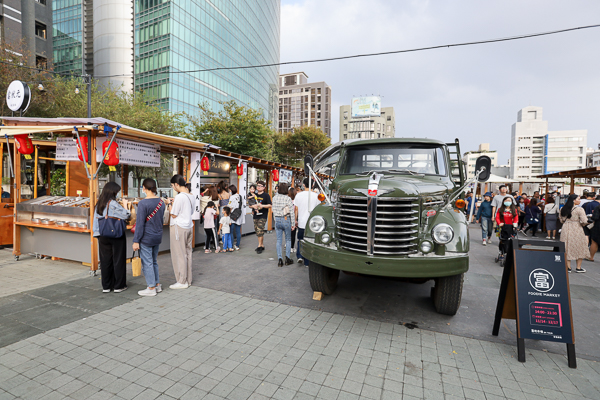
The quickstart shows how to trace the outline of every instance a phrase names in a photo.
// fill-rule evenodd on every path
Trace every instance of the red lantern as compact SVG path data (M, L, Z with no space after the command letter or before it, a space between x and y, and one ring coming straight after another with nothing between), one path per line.
M238 176L242 176L244 173L244 165L240 163L240 164L237 165L236 171Z
M279 180L279 170L277 169L275 169L271 171L272 176L272 180L275 182L278 182Z
M104 161L104 164L108 165L110 171L116 171L115 166L119 164L119 151L118 144L114 140L111 146L110 144L110 149L107 151L110 141L106 140L103 144L102 149L103 154L106 154Z
M201 161L201 170L205 172L209 171L210 167L210 163L208 157L206 156L204 156Z
M80 137L81 146L80 146L78 141L77 145L78 157L81 161L84 161L84 156L86 164L88 161L88 138L84 136L85 137ZM82 148L81 147L84 147L83 148L83 156L82 153Z
M16 147L19 152L24 155L26 159L31 159L30 154L32 154L34 150L33 146L32 141L27 134L23 134L19 135L15 135L15 139Z

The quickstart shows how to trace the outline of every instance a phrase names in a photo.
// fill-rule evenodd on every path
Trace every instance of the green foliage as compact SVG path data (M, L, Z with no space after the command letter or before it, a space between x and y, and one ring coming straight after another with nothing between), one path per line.
M276 150L280 159L285 163L294 166L302 166L304 157L308 153L315 156L328 147L331 143L331 139L326 136L320 129L314 126L304 126L299 128L295 128L292 133L287 133L279 136L277 141Z
M65 168L58 168L51 173L50 191L51 196L62 196L66 195L66 172Z
M261 111L238 105L234 100L220 103L224 109L218 112L213 111L207 103L199 104L200 112L198 116L189 116L191 130L188 136L192 139L217 146L232 152L267 159L274 161L274 146L275 136L271 129L271 122L263 118Z

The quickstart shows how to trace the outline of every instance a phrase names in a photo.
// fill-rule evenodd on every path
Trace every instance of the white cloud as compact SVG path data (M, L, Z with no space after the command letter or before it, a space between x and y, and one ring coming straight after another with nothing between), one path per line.
M528 105L542 106L551 130L570 129L588 129L588 146L595 147L600 140L600 114L598 110L598 94L600 90L600 53L597 46L600 41L600 28L524 40L331 62L282 66L281 73L305 71L311 81L325 81L333 88L332 137L337 140L339 127L339 104L349 104L353 94L381 94L383 106L394 106L396 115L396 136L426 136L451 141L456 137L462 140L462 151L475 149L480 142L488 142L499 151L501 163L509 157L510 129L518 110ZM600 23L600 2L595 0L549 1L484 1L468 0L448 2L433 1L351 0L298 0L294 2L283 0L281 11L281 61L302 60L387 51L502 37Z

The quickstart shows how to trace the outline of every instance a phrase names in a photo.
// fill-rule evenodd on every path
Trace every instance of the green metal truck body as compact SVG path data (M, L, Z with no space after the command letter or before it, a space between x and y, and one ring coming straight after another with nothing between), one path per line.
M329 201L324 201L313 210L307 223L301 249L302 256L310 262L310 277L313 290L330 294L335 288L340 271L351 273L394 278L404 278L418 282L434 279L437 283L432 293L439 313L454 315L458 309L462 290L463 275L469 268L469 239L466 215L451 200L464 182L464 171L460 157L450 157L461 154L458 143L448 144L432 139L397 138L344 142L331 146L315 158L314 171L332 176L326 191ZM457 151L450 152L453 145Z

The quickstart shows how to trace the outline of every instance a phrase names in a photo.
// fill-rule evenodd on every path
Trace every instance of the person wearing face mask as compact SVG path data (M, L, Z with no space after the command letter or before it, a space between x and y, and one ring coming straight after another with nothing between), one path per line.
M531 230L532 237L535 237L540 220L541 211L538 205L538 199L532 198L528 206L525 207L525 216L528 226L522 233L527 237L527 231Z
M501 254L505 254L507 250L507 240L515 234L515 228L517 228L519 219L514 200L512 197L506 197L503 202L496 215L496 222L500 229L500 238L499 249Z
M499 194L493 197L492 202L493 219L496 220L497 214L498 211L501 207L505 198L507 197L511 198L514 201L513 195L507 194L507 188L504 184L499 187Z

